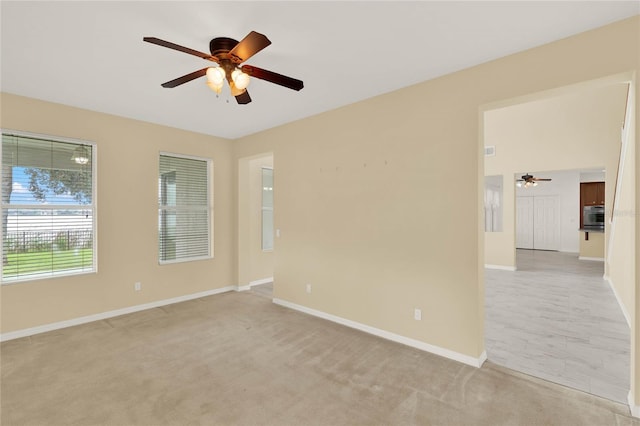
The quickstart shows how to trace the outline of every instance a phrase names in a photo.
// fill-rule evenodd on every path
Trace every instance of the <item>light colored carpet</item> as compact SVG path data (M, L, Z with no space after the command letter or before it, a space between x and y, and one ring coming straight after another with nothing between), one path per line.
M480 370L272 304L269 299L247 292L222 294L8 342L1 343L1 425L261 425L366 425L370 424L471 425L640 425L630 417L626 406L521 374L487 362Z

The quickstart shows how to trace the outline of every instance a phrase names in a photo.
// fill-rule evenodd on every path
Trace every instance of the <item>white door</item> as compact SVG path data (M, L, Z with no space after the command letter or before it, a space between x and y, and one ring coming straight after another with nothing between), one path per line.
M534 249L534 197L526 196L518 196L516 199L516 248L527 249Z
M559 201L558 196L518 196L516 199L516 248L528 249L551 250L559 250L560 245Z
M559 210L559 203L558 196L536 196L534 199L534 249L547 250L559 250L560 246L560 225L558 216Z

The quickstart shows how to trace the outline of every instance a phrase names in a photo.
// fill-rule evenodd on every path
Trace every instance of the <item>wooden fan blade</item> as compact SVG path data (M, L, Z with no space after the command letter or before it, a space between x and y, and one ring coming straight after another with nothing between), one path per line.
M253 77L274 83L297 91L301 90L304 86L303 81L286 76L270 71L259 68L254 66L248 65L243 65L241 68L242 71Z
M174 43L159 39L155 37L144 37L143 41L158 45L164 47L183 52L189 54L218 63L218 59L210 54L194 50Z
M247 104L251 102L252 100L247 90L245 88L244 92L236 96L235 97L238 104Z
M550 181L553 179L547 178L534 178L531 180L536 181Z
M168 88L172 88L188 82L200 77L205 76L208 68L203 68L175 79L162 84L162 87Z
M239 89L235 87L235 83L231 79L227 78L228 83L230 88L231 95L235 97L238 104L247 104L251 102L251 98L248 93L247 89Z
M272 43L264 34L251 31L248 35L237 44L229 53L229 54L237 64L244 62L257 53Z

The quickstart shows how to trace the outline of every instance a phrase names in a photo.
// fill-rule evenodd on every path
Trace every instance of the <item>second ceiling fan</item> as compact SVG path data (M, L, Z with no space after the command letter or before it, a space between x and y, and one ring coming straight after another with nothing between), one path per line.
M521 187L528 188L532 186L537 186L537 182L546 181L550 181L553 179L547 178L537 178L527 173L527 174L521 176L521 179L517 179L515 184L519 187Z
M207 85L219 95L226 80L229 84L231 93L239 104L247 104L252 101L246 88L252 76L253 77L274 83L298 91L304 87L303 81L247 64L241 65L248 59L272 43L265 35L252 31L239 42L231 38L225 37L217 37L210 41L210 54L205 53L154 37L144 37L143 41L172 49L196 56L216 63L219 66L203 68L162 84L166 88L173 88L203 76L207 76Z

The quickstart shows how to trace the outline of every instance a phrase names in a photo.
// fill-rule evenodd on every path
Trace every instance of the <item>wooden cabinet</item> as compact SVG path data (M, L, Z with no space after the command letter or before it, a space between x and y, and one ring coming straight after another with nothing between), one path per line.
M584 206L591 206L598 205L604 206L605 202L605 182L587 182L583 183L580 183L580 210L579 214L580 220L580 227L583 228L583 211Z
M598 205L604 205L605 201L605 182L590 182L586 183L580 183L580 192L581 206Z

